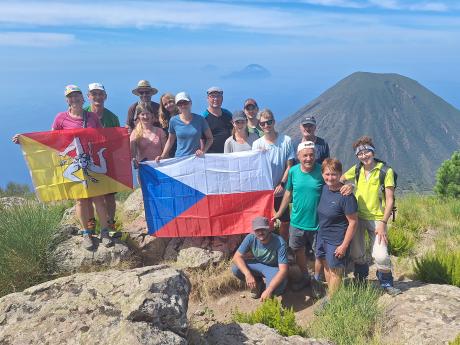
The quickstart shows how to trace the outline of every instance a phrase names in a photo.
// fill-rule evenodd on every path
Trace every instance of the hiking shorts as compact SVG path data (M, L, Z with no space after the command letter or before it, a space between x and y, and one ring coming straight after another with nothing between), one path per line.
M328 266L333 269L345 269L347 261L348 255L348 250L344 257L340 258L335 256L335 251L338 245L334 245L327 242L319 236L317 236L316 249L315 256L319 259L325 260Z
M289 230L289 246L292 250L296 251L303 248L306 248L308 243L309 248L306 249L312 249L315 253L316 237L317 231L313 231L303 230L290 225Z

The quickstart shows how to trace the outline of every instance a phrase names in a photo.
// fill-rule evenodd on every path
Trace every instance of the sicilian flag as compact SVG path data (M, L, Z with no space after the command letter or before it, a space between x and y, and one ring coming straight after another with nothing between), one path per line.
M19 139L25 159L29 168L38 198L43 201L53 201L58 200L87 198L125 190L132 189L132 176L129 137L126 128L82 128L22 134Z
M207 154L202 157L190 156L163 160L158 163L151 161L140 163L139 173L149 234L162 237L220 236L224 235L241 234L251 231L251 222L254 217L259 216L272 217L273 211L273 190L271 176L271 166L266 153L261 151L248 151L229 154Z

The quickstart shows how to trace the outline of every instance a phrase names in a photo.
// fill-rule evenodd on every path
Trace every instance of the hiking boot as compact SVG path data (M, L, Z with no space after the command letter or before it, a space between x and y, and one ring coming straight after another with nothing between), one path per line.
M255 288L251 290L250 297L254 299L259 299L262 293L265 289L265 285L263 281L257 279L256 282L256 286Z
M116 221L114 219L110 219L106 222L108 223L108 228L110 232L116 232Z
M401 294L402 292L401 290L392 286L386 286L388 287L383 287L384 292L391 296L395 296Z
M324 286L322 281L318 281L314 276L311 276L311 283L312 297L315 299L319 299L324 296L325 292Z
M101 243L102 243L104 247L109 247L113 245L114 245L114 243L111 237L110 238L109 230L105 228L105 229L102 230L100 236Z
M314 311L314 315L318 316L322 314L325 310L327 307L329 303L329 300L327 296L321 299L318 306Z
M301 280L294 282L291 284L291 289L294 291L299 291L306 287L308 287L311 283L311 281L310 276L303 276L301 279Z
M94 249L94 245L91 232L86 231L84 232L83 233L83 237L82 246L86 249L90 251L91 251Z

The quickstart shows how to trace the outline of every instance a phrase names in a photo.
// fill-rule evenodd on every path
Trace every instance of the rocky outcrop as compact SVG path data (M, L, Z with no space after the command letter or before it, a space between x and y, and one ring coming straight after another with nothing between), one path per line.
M144 215L140 215L132 222L123 226L124 231L128 234L130 240L129 243L137 252L140 256L142 260L142 264L147 266L157 264L161 262L166 248L170 240L169 238L165 238L155 237L148 234L147 226Z
M134 220L140 215L144 213L144 206L142 192L140 188L134 190L125 201L120 209L121 213L121 219L124 224L128 224Z
M52 244L49 260L50 267L52 268L53 273L71 273L79 271L88 267L100 266L112 268L127 265L123 268L133 267L139 264L140 260L134 251L130 250L126 243L118 239L113 239L114 245L107 248L101 245L98 238L92 238L95 245L95 249L91 251L85 249L82 245L83 237L78 235L78 228L73 226L64 226L58 230Z
M31 200L20 197L1 197L0 200L0 209L3 208L5 209L13 207L22 206L22 205L36 203L36 200Z
M164 265L160 265L124 271L108 271L74 275L47 282L28 289L22 292L8 295L0 299L0 344L11 345L42 344L54 345L69 344L101 345L126 344L140 345L155 344L186 344L187 320L186 316L190 286L186 277L180 272Z
M332 345L334 344L325 340L320 340L298 336L283 337L274 330L262 324L251 325L242 323L232 323L227 325L217 324L211 326L206 335L206 340L209 345L257 345L261 344L270 345Z
M456 335L460 333L460 288L448 285L425 284L410 281L412 282L401 282L396 285L403 290L402 294L392 298L387 295L382 296L380 301L385 305L384 335L384 339L388 344L427 345L445 344L455 339Z

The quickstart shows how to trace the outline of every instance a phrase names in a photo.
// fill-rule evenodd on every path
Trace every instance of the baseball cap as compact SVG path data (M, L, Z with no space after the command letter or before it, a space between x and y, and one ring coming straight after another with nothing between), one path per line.
M252 222L252 230L254 231L258 229L269 229L269 222L268 218L261 216L257 216L259 217L254 218Z
M317 126L316 125L316 120L314 116L308 116L304 118L301 123L302 125L309 124Z
M97 90L101 90L105 92L105 88L104 88L103 84L95 82L96 83L92 83L88 85L88 91Z
M175 102L176 104L181 101L184 100L190 102L191 102L191 98L188 93L184 92L179 92L175 97Z
M242 111L234 111L232 115L232 121L234 122L240 120L247 120L247 118L244 112Z
M82 93L80 88L78 86L74 85L70 84L72 85L69 85L65 86L65 90L64 92L65 96L67 96L72 93L75 92L77 92Z
M315 145L314 142L310 141L304 141L299 144L297 148L297 152L299 152L304 149L310 149L310 148L314 149Z
M216 93L223 94L223 89L219 87L215 86L210 87L207 91L207 93L208 95L212 93Z

